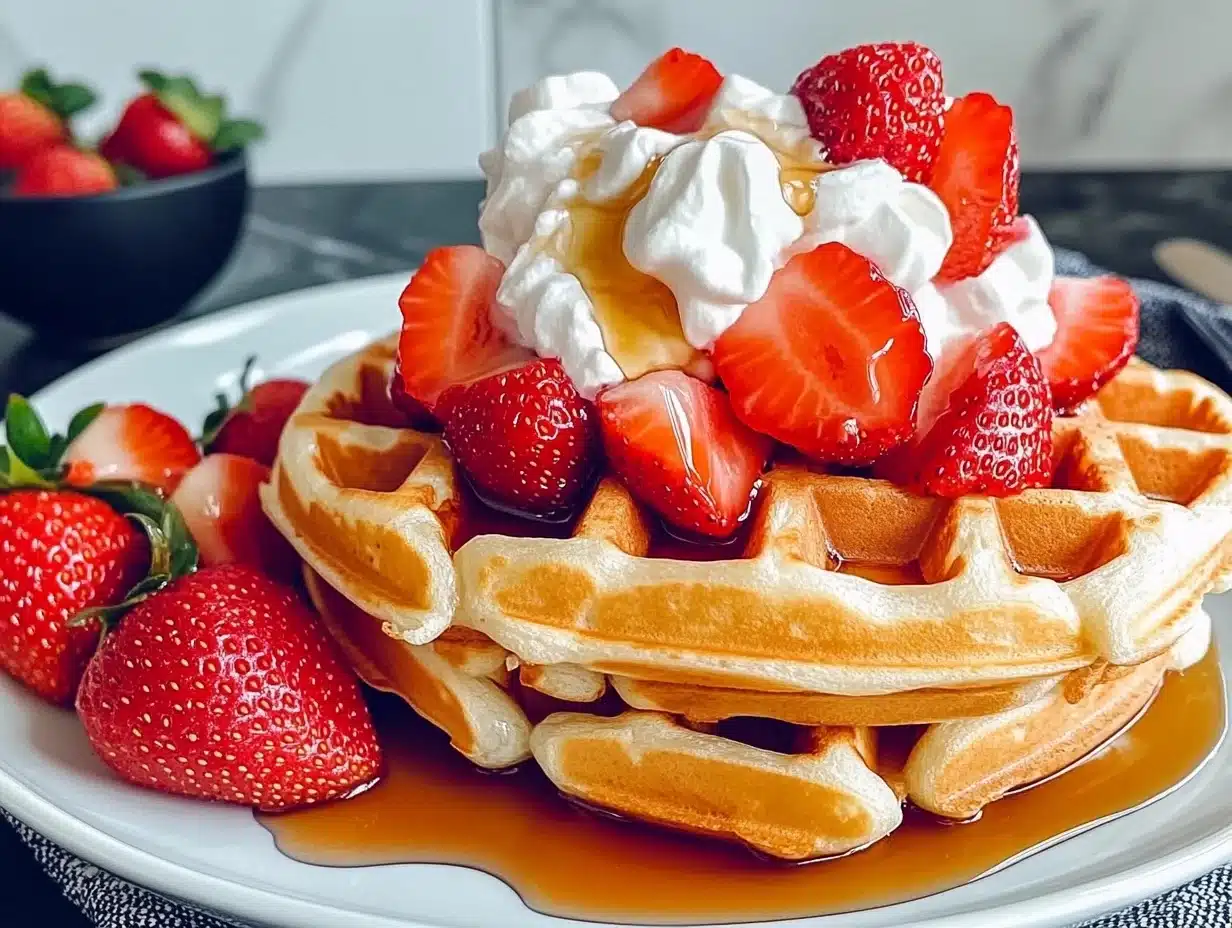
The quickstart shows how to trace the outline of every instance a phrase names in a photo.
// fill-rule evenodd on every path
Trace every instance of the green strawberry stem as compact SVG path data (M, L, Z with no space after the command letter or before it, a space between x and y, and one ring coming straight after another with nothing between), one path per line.
M198 442L204 453L208 453L224 423L232 411L251 409L249 395L251 384L251 376L256 360L256 355L250 355L245 361L239 380L240 399L233 405L225 393L220 392L215 395L216 407L206 417L203 423L202 432Z
M20 87L22 93L50 109L67 124L73 117L90 108L97 101L97 94L85 84L75 82L59 83L53 81L46 69L40 67L29 71L23 76Z
M169 76L152 69L142 69L137 73L141 82L197 139L209 145L212 151L219 153L239 149L264 137L264 128L252 119L227 119L225 98L220 95L203 93L192 78L186 75Z
M70 621L70 625L83 625L100 618L105 626L115 623L122 613L177 578L195 570L198 563L198 550L179 511L174 504L149 487L133 481L100 481L85 487L65 485L61 459L69 444L87 428L103 410L103 404L90 405L73 416L64 435L51 433L31 404L23 397L13 393L8 400L5 413L6 446L0 445L0 492L22 489L71 490L100 498L114 509L132 519L146 534L150 548L150 564L143 579L133 586L119 603L84 610Z

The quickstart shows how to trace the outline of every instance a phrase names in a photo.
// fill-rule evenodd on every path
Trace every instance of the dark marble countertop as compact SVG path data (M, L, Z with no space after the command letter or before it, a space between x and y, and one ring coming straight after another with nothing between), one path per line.
M483 187L479 181L433 183L355 184L269 187L257 190L243 241L222 277L181 318L199 315L232 304L312 285L410 269L435 245L477 241L475 218ZM1022 182L1021 209L1036 216L1053 244L1086 252L1096 263L1122 274L1168 281L1150 255L1156 242L1175 237L1200 238L1232 251L1232 172L1172 172L1106 173L1027 173ZM91 357L47 340L35 340L21 327L0 317L0 390L31 393ZM0 824L0 868L7 886L21 886L29 922L85 928L86 922L66 903L10 827Z

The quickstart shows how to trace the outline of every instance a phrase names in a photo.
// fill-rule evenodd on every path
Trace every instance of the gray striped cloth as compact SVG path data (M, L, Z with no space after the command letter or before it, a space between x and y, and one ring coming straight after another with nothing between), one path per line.
M171 900L115 876L77 858L0 811L15 826L41 866L62 888L65 895L99 928L236 928L240 923L218 914ZM1142 338L1139 353L1157 366L1191 368L1227 389L1232 388L1232 374L1193 329L1204 330L1208 337L1222 328L1232 346L1232 328L1226 326L1215 306L1186 292L1151 281L1135 281L1143 300ZM1087 923L1083 928L1227 928L1232 925L1232 867L1223 867L1170 893ZM1081 255L1058 250L1058 273L1086 275L1097 272ZM1232 347L1223 356L1232 362Z

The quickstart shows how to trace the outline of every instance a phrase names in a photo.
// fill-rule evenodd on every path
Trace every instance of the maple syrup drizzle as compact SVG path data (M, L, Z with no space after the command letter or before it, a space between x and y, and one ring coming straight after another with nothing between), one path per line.
M331 866L360 866L411 862L458 864L491 873L515 889L530 908L549 915L653 924L792 918L868 908L917 898L966 883L1067 835L1128 812L1169 792L1194 772L1219 744L1225 728L1224 684L1214 648L1203 661L1181 674L1170 674L1153 703L1130 728L1071 770L990 805L977 820L962 824L944 823L910 806L900 829L859 853L802 867L764 860L742 849L591 814L562 799L533 763L505 776L482 775L448 747L444 737L394 698L378 695L372 701L389 763L384 781L353 799L288 814L258 816L284 854L308 863ZM882 754L905 753L920 729L885 729Z

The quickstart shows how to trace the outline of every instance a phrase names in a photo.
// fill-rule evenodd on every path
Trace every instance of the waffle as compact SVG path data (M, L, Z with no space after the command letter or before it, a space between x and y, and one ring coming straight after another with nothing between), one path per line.
M466 496L440 438L410 429L387 397L395 344L390 338L338 363L310 390L286 429L262 504L309 565L308 590L361 676L373 686L398 693L477 765L499 769L533 758L560 789L582 802L681 829L741 841L766 854L798 860L843 853L877 840L898 825L903 798L947 818L966 818L1006 792L1062 770L1118 731L1149 700L1166 672L1201 657L1209 631L1200 596L1226 583L1232 532L1232 399L1194 376L1131 364L1076 417L1057 420L1055 485L1002 500L924 498L880 480L780 461L766 475L739 556L718 562L651 557L657 527L616 479L601 478L567 538L482 535L466 540ZM905 762L892 767L877 747L884 726L914 726ZM862 576L849 568L869 564L909 566L924 581L901 585ZM525 712L528 689L571 706L533 725ZM749 716L779 739L772 746L731 727ZM625 707L619 716L606 713L614 695Z

